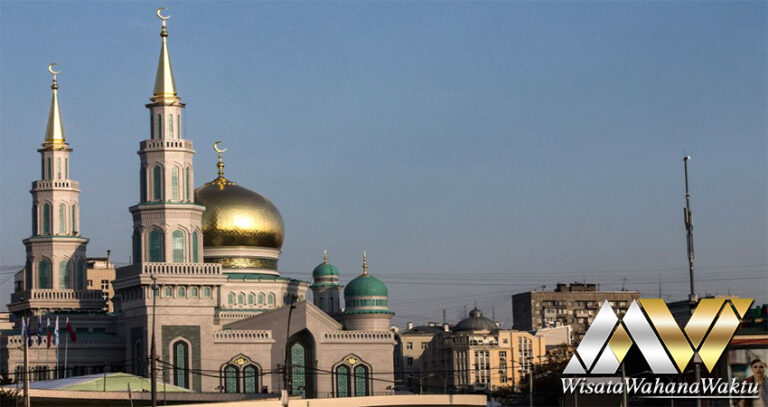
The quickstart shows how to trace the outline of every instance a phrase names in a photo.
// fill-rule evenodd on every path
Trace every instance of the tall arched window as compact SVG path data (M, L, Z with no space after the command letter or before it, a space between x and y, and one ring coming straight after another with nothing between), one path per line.
M359 365L354 368L354 372L355 380L354 378L355 386L355 397L368 396L368 369L363 365Z
M186 167L186 171L185 178L186 186L185 190L186 194L186 199L187 201L191 201L191 179L190 175L191 175L190 167Z
M64 158L64 179L69 179L68 174L68 158Z
M239 392L239 373L238 368L233 365L229 364L224 369L224 386L225 392L230 393L235 393Z
M73 263L65 260L59 263L59 289L71 289L73 285Z
M258 296L258 305L264 305L265 303L265 294L263 293L259 293Z
M233 306L235 302L235 294L230 292L227 296L227 302L229 306Z
M174 371L173 375L174 385L184 388L189 388L189 373L188 368L189 362L188 357L189 351L187 343L183 341L178 341L173 344L173 357Z
M307 378L306 369L307 351L303 344L299 342L295 342L290 348L291 365L290 366L292 380L291 385L290 394L305 397L307 393Z
M247 301L248 299L248 305L254 305L255 299L254 295L253 293L249 293L248 296Z
M179 286L177 290L177 297L182 298L186 298L186 288L182 286Z
M209 298L210 296L211 298L211 288L206 286L202 289L203 293L203 297Z
M171 179L171 184L172 200L178 200L179 198L179 171L177 167L172 167L171 172L172 172Z
M38 211L39 209L37 205L33 205L32 210L32 235L35 236L39 235L41 233L39 232L40 228L38 222Z
M168 287L165 287L164 297L168 298L172 298L173 296L173 288L170 286L166 286Z
M72 206L71 217L72 228L71 230L73 235L76 235L78 230L77 225L77 204L73 204Z
M199 296L199 289L196 287L191 287L189 291L189 296L195 298Z
M238 296L237 301L238 305L244 305L245 301L245 294L243 293L239 293Z
M350 386L350 372L348 367L344 365L341 365L336 368L336 397L351 397Z
M62 179L62 163L61 158L57 158L56 162L57 166L57 179Z
M84 259L79 259L77 264L76 279L76 288L81 290L86 288L86 267Z
M142 166L140 170L140 201L142 202L146 202L147 200L147 168L143 166Z
M163 136L163 123L162 114L158 114L156 124L157 122L157 138L162 140Z
M174 129L173 116L174 115L170 114L168 116L168 134L170 139L173 139L174 137Z
M163 262L162 243L162 233L159 229L155 229L149 232L149 262Z
M156 137L155 131L154 116L153 114L150 114L150 131L151 139L155 139Z
M52 178L52 160L49 156L47 159L47 180L51 180Z
M51 283L51 263L47 260L41 260L38 265L38 289L47 289L52 288Z
M268 296L268 302L270 305L274 305L275 303L275 295L274 293L270 293Z
M172 233L173 247L173 262L178 263L184 262L184 232L180 230L177 230Z
M59 231L57 231L61 234L65 234L66 232L66 217L67 209L65 204L61 203L59 206Z
M256 366L252 365L248 365L243 368L243 393L258 393L258 370Z
M162 168L158 165L153 168L153 200L158 201L162 200Z
M324 310L324 298L322 297L320 297L318 301L318 306L319 308Z
M192 252L192 262L196 264L199 260L198 259L198 234L195 230L192 235L192 242L191 246Z
M177 114L176 119L177 117L177 138L181 138L182 137L181 124L180 119L181 121L181 114Z
M43 235L50 235L51 233L51 205L47 203L46 202L43 206L43 225L42 232L43 230Z

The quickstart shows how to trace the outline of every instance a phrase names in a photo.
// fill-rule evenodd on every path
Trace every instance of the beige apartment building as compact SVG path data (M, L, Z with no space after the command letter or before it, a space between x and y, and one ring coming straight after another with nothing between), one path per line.
M553 291L531 291L517 294L513 296L513 308L514 328L525 331L535 331L545 328L569 325L572 327L572 339L575 343L579 343L604 301L608 300L615 311L619 315L623 315L633 300L640 298L640 293L636 291L598 291L597 284L575 283L567 284L559 283Z

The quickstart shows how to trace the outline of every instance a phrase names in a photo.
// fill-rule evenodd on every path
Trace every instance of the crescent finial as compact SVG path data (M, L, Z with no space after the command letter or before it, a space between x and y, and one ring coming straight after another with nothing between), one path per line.
M164 22L170 18L170 14L169 16L164 16L160 13L165 10L167 10L163 7L161 7L156 10L156 14L158 18Z
M218 153L220 154L226 152L227 150L227 148L221 149L217 146L222 142L220 141L216 141L213 145L214 150Z
M57 65L56 63L52 63L50 64L49 64L48 68L47 68L50 73L55 76L56 75L61 72L59 71L55 71L53 70L53 66Z

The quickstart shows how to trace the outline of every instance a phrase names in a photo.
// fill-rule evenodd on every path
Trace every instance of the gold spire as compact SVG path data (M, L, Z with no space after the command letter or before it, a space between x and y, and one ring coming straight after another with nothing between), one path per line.
M52 96L45 137L44 147L58 146L59 147L66 145L65 140L65 135L58 99L58 85L56 76L60 71L53 71L53 67L57 63L50 63L47 70L52 74L53 78L51 87L52 91Z
M166 24L166 20L171 16L164 16L160 13L166 9L162 7L157 9L156 14L158 18L162 21L162 28L161 33L162 43L154 87L154 95L150 100L155 103L165 103L169 104L178 103L180 99L177 95L167 44L167 40L168 34Z
M362 267L363 271L363 275L366 276L368 275L367 270L368 269L367 262L367 258L365 250L363 253L363 262Z
M218 156L217 166L218 170L218 177L211 182L219 186L219 190L223 190L225 185L236 185L236 183L230 181L225 178L223 170L225 165L222 158L222 153L226 152L228 148L220 149L218 145L222 142L217 140L213 145L214 150L217 152Z
M328 264L328 261L327 252L328 251L324 250L323 260L323 264Z

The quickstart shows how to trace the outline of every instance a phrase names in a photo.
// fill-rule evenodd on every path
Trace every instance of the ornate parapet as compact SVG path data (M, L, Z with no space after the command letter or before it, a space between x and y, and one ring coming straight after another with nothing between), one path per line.
M214 343L273 343L272 334L271 330L222 330L213 332L213 337Z

